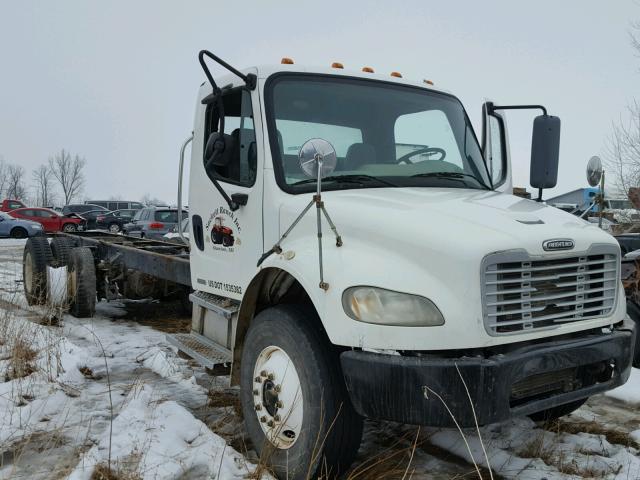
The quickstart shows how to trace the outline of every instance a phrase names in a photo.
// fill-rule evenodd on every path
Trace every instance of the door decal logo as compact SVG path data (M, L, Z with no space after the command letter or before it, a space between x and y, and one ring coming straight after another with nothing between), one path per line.
M236 247L242 245L239 236L241 229L239 222L235 215L235 213L224 207L219 207L211 213L205 227L207 233L206 242L211 243L213 250L217 251L234 252Z

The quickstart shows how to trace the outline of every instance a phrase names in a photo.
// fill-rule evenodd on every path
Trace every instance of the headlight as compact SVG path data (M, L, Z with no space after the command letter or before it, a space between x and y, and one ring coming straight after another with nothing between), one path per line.
M343 307L347 315L356 320L368 323L386 325L409 326L439 326L445 323L443 316L433 302L426 298L420 296L373 287L363 286L347 288L342 295Z

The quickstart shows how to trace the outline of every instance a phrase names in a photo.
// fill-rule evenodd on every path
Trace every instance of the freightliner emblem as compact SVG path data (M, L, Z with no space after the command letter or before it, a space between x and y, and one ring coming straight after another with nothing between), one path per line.
M565 250L569 250L574 248L574 241L570 239L552 239L544 241L542 245L544 250L547 251Z

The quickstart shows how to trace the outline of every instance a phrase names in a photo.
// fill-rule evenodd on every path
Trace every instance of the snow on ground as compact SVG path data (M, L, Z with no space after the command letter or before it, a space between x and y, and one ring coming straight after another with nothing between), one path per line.
M165 333L135 322L116 319L126 313L124 304L115 302L98 304L96 317L89 319L77 319L66 314L61 325L48 325L49 315L42 307L27 307L22 291L20 263L22 244L0 242L0 382L0 416L1 478L91 478L95 465L107 465L109 457L115 471L135 466L135 473L141 478L165 479L210 478L245 478L255 467L193 414L211 421L220 409L207 409L209 385L195 378L203 372L177 356L175 349L166 343Z
M151 479L247 478L254 469L255 454L242 445L242 424L237 408L237 391L224 387L225 377L212 378L189 361L178 357L161 332L144 318L151 306L137 302L100 302L95 318L81 320L65 315L61 326L47 326L48 313L41 308L27 307L22 291L20 262L23 242L0 242L0 383L0 465L0 478L48 479L55 478L90 479L95 467L109 464L117 471ZM574 479L579 478L640 479L640 371L634 369L629 383L607 394L590 399L587 404L557 424L544 427L524 418L481 428L479 437L476 430L426 429L378 421L367 421L362 445L352 471L352 478L376 478L370 471L381 472L377 477L425 479L477 478L476 463L482 479L490 479L492 472L504 479ZM23 354L22 368L16 360L16 345L30 345L34 352ZM248 454L250 461L237 451Z
M235 479L245 478L248 470L247 462L244 457L228 446L222 438L210 431L206 425L196 418L176 401L165 400L148 384L130 392L130 400L119 413L113 424L113 436L106 431L98 443L85 454L81 461L69 477L70 480L90 480L93 466L107 463L110 454L112 464L115 463L125 470L129 469L146 479L171 478L212 478Z
M629 380L622 386L608 392L604 395L614 398L632 405L636 405L640 409L640 369L632 369Z
M468 446L461 438L461 433L451 430L438 431L432 434L429 440L434 444L472 462L472 457L479 465L489 468L502 477L523 480L539 480L543 477L550 479L597 478L636 479L640 478L640 458L636 448L610 443L605 435L580 432L575 434L564 431L560 433L539 428L534 422L528 419L517 419L481 428L481 438L470 431L467 437Z

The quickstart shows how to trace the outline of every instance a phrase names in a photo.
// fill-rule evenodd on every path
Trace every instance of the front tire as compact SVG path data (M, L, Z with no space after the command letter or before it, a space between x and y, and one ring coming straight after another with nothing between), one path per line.
M66 223L65 225L64 223L62 230L66 233L72 233L77 231L77 228L75 224L71 223Z
M314 309L299 305L281 305L264 310L257 315L249 329L243 347L241 366L241 397L246 429L261 459L270 464L279 477L292 480L312 478L328 472L333 476L347 469L357 453L362 435L363 420L353 409L345 387L337 353L320 327Z
M121 230L120 225L116 223L112 223L111 225L110 223L108 230L112 233L119 233Z

